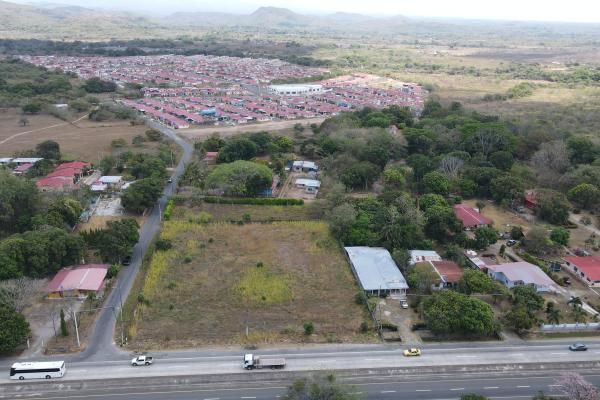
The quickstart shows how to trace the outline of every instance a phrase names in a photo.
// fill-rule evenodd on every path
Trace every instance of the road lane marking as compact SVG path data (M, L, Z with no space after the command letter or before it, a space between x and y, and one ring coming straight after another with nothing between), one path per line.
M365 361L381 361L384 359L378 358L369 358L365 359Z
M452 388L449 390L454 391L465 390L464 386L463 388Z
M385 391L381 391L380 393L382 394L391 393L396 393L396 391L394 390L389 390Z
M220 398L206 398L203 400L220 400Z
M549 354L554 355L565 355L569 353L564 352L554 352Z
M432 390L428 389L417 389L416 392L429 392Z
M241 399L256 399L256 396L242 396Z
M521 385L517 386L517 388L529 388L532 386L526 385Z
M458 355L455 357L460 358L476 358L479 356L473 355Z
M491 387L484 387L484 389L499 389L499 387L495 386Z

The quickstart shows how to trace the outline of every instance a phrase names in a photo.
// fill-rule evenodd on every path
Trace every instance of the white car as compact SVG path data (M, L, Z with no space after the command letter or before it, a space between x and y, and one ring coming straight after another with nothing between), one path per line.
M408 309L409 306L406 300L404 299L400 299L400 304L403 309Z
M131 365L134 366L138 366L145 365L147 366L152 364L153 362L153 357L149 356L140 356L136 357L131 360Z

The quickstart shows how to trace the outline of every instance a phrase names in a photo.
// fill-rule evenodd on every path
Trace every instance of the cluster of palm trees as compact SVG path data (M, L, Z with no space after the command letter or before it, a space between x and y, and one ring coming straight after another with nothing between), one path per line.
M583 303L580 297L570 297L572 298L566 303L572 306L573 316L576 322L586 322L587 318L587 314L583 309ZM562 317L561 311L554 306L556 305L552 302L548 302L546 305L546 310L545 310L547 322L550 324L559 324Z

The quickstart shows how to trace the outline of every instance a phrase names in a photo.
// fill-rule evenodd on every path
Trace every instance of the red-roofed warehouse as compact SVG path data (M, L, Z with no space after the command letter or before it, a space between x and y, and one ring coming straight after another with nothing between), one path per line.
M600 286L600 257L596 256L570 256L568 257L564 257L567 266L572 269L577 276L579 278L587 284L591 286Z

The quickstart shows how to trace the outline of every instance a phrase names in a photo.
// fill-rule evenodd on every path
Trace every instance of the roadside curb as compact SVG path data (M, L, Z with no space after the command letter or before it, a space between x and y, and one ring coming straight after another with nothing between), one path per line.
M549 363L523 363L464 365L410 367L367 369L339 370L332 371L322 370L298 371L251 371L232 374L217 374L130 378L62 381L47 382L43 381L23 383L19 382L0 384L0 394L25 393L32 391L53 392L104 390L117 388L138 387L155 387L176 385L182 387L203 384L218 384L255 383L263 381L289 381L308 377L318 374L335 373L337 378L370 377L407 377L413 375L432 375L482 373L538 372L557 372L581 370L600 370L600 361Z

